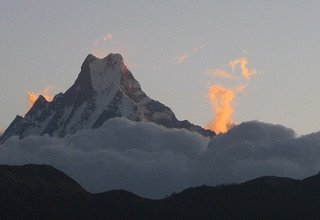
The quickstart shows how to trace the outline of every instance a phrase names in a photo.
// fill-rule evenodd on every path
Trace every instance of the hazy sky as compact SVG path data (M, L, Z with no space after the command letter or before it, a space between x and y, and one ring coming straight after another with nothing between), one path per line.
M95 52L120 52L129 68L149 96L171 107L179 119L187 119L196 124L205 125L213 117L207 93L210 82L228 85L227 82L204 73L208 68L229 70L228 62L247 55L249 68L254 68L257 72L244 92L236 95L234 119L237 123L255 119L266 122L283 124L294 129L300 134L319 131L320 119L320 42L319 13L320 1L212 1L119 1L39 1L11 1L1 0L0 7L0 128L5 129L17 114L24 115L27 109L26 95L27 91L38 91L49 85L53 86L55 93L63 92L72 85L80 71L80 67L87 54ZM102 37L110 34L112 38L103 42Z

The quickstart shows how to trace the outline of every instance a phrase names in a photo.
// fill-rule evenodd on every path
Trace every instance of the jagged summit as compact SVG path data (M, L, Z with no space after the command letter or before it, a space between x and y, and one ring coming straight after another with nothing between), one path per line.
M50 103L42 96L38 98L32 107L27 113L25 117L17 116L0 138L0 144L10 137L16 135L20 137L24 137L30 135L41 135L46 134L63 137L64 136L86 128L98 128L106 121L111 118L118 117L125 117L134 121L150 121L169 128L183 128L200 133L205 136L215 136L214 131L206 130L187 121L179 121L170 108L150 98L143 92L139 83L128 69L124 63L123 57L119 54L110 54L101 59L89 54L85 59L81 67L81 70L74 84L64 93L58 93Z
M81 71L75 83L76 86L81 87L88 87L93 89L98 92L103 90L108 87L108 84L112 83L116 83L118 84L122 74L123 74L128 70L124 63L123 58L120 54L110 54L103 58L102 59L98 58L91 54L89 54L85 59L81 67Z
M121 54L115 53L116 54L111 53L106 56L107 57L101 58L99 58L91 54L88 54L84 61L84 63L91 63L91 62L96 60L103 61L103 62L108 64L109 65L117 65L121 67L127 68L124 63L124 60Z

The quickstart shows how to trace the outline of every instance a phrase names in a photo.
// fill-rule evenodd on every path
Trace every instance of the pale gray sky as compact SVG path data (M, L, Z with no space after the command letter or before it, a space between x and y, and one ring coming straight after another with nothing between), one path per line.
M320 14L320 1L212 1L186 1L120 1L60 1L17 1L1 0L0 7L0 128L5 129L17 114L24 115L26 111L26 92L31 91L38 91L49 85L55 87L55 92L64 91L73 83L79 73L81 64L88 53L95 51L100 47L101 52L118 52L122 54L126 62L146 93L151 97L171 107L180 119L186 119L203 126L213 117L207 93L209 83L226 83L203 72L207 69L228 69L229 61L244 56L248 57L250 68L257 70L257 75L253 77L246 91L236 96L234 118L237 123L255 119L266 122L283 124L294 129L300 134L319 131L320 115L320 30L319 26ZM179 64L174 63L174 58L187 52L188 56L181 59ZM112 39L103 43L101 39L107 34L112 34Z

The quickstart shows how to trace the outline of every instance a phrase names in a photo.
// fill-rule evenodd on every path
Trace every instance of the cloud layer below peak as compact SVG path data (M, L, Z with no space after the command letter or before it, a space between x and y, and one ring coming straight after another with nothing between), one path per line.
M0 146L0 164L20 165L29 163L38 164L49 164L61 170L79 182L83 187L92 192L100 192L115 189L125 189L144 197L155 198L161 198L172 193L192 186L239 182L265 175L274 175L301 178L317 173L320 169L320 132L296 138L294 131L283 126L263 123L256 121L246 122L232 128L229 132L217 136L211 140L203 137L199 134L180 129L168 129L157 125L153 123L133 122L123 118L116 118L108 121L100 128L94 130L90 129L81 131L62 139L48 136L31 136L20 140L16 137L12 137L4 144Z

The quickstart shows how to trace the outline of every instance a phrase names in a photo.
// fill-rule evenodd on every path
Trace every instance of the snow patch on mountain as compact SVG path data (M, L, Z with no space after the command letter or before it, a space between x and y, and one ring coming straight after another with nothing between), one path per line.
M121 76L121 70L118 65L114 65L111 69L110 67L106 65L108 64L105 59L100 60L98 59L89 64L90 68L90 74L92 86L96 92L101 92L108 89L108 93L112 96L114 96L116 92L119 87Z

